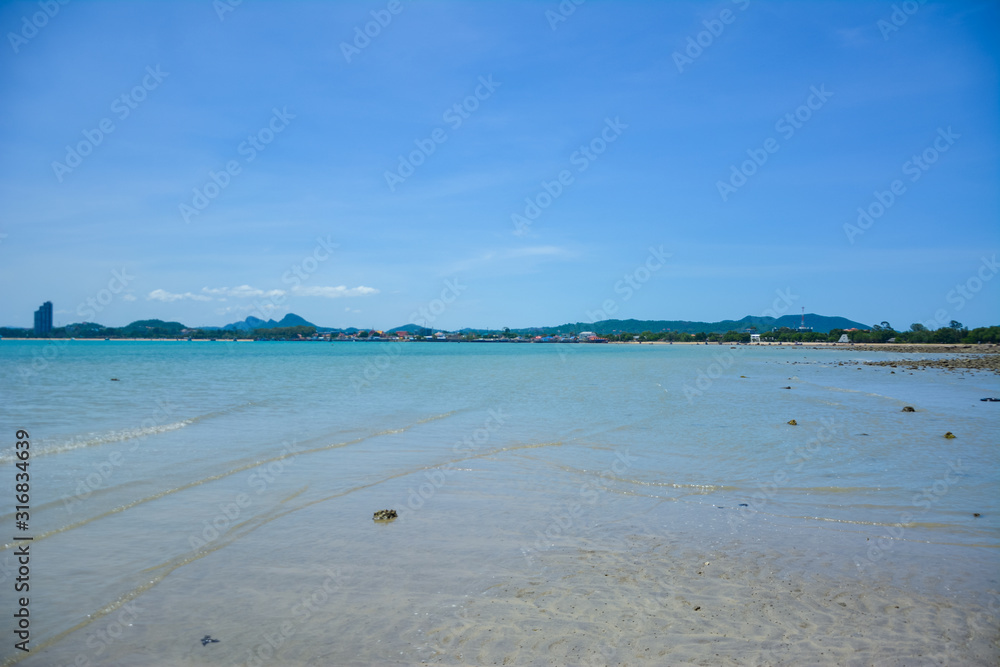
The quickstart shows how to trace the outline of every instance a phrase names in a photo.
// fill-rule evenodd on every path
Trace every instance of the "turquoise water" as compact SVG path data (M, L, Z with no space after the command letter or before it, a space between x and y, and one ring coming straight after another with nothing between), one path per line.
M522 598L502 593L524 577L548 583L580 577L586 553L653 568L643 540L669 545L679 554L723 553L734 562L772 562L787 580L832 577L845 586L922 596L944 609L961 603L991 624L1000 568L1000 424L996 405L978 399L1000 394L998 376L838 365L853 359L886 359L890 355L788 347L430 344L413 343L31 342L0 341L5 446L0 451L6 493L3 522L13 526L13 435L18 428L31 434L32 646L25 664L286 664L415 664L424 660L475 664L517 654L518 665L532 661L513 643L540 612L507 607L502 615L454 616L485 595L500 606ZM615 664L631 655L625 642L563 643L569 663ZM544 633L582 636L598 621L572 617L545 627ZM0 586L13 585L11 543L0 554ZM385 526L372 523L371 514L382 508L396 508L401 518ZM477 635L485 625L508 629L503 640ZM906 631L918 645L923 626L916 617ZM24 657L7 643L2 652L8 661ZM197 640L208 633L221 641L203 646ZM834 618L831 627L850 627L850 620ZM664 568L658 582L678 573Z

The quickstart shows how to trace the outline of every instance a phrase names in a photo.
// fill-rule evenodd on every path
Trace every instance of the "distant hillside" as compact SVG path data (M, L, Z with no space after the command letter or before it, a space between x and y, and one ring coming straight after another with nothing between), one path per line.
M740 331L749 327L754 327L761 332L784 326L794 329L801 325L801 316L787 315L779 318L747 316L739 320L726 320L715 322L649 320L607 320L590 323L580 322L570 323L555 327L548 327L521 329L515 330L521 333L542 334L567 334L571 332L592 331L600 335L625 332L636 333L647 331L657 333L671 331L686 333L724 333L731 330ZM870 326L841 317L830 317L813 314L805 314L805 324L817 332L827 333L832 329L843 329L850 328L869 329Z
M638 334L644 332L662 333L668 331L684 333L725 333L729 331L742 331L753 326L761 333L780 327L797 329L801 322L801 315L786 315L779 318L747 316L739 320L725 320L717 322L707 322L672 320L610 320L568 323L558 326L511 329L511 333L533 335L565 334L592 331L600 335L627 333ZM130 337L177 337L188 327L178 322L169 322L157 319L135 321L121 328L108 328L92 323L71 324L61 328L65 335L88 337L107 335ZM339 329L318 326L295 314L289 313L279 321L248 316L245 320L228 324L222 327L205 326L191 328L209 332L218 331L235 332L239 335L250 335L253 330L298 327L315 327L318 332L327 332L353 334L360 330L354 327ZM872 326L840 317L831 317L814 314L805 314L805 324L818 333L828 333L832 329L870 329ZM391 332L402 330L426 335L441 330L410 323L383 330ZM29 336L31 328L0 328L0 335L15 337ZM459 332L499 333L499 330L474 329L466 327Z
M125 336L147 336L151 335L160 336L174 336L179 335L182 330L186 328L184 325L178 322L167 322L157 319L135 321L118 330L119 334Z
M432 333L437 330L412 323L382 330L386 332L406 331L412 334L415 334L419 332L426 331Z
M220 329L228 331L250 331L261 328L279 328L299 326L318 326L295 314L289 313L283 317L279 322L272 319L266 321L256 317L248 316L245 320L225 325Z

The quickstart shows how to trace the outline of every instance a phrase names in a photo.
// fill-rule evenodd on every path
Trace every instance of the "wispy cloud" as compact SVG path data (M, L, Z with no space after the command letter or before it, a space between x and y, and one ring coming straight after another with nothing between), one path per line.
M234 288L224 287L215 288L203 287L202 292L209 295L239 298L255 298L277 296L281 296L286 293L282 290L277 289L271 290L264 290L255 288L245 284Z
M174 302L183 300L204 301L212 301L211 297L203 295L195 294L188 292L181 294L175 293L171 293L161 289L155 289L146 296L147 300L166 302Z
M359 297L371 296L379 293L379 289L366 286L348 287L343 285L337 286L305 286L297 285L289 291L279 289L265 290L246 285L242 285L234 288L224 287L212 288L203 286L201 295L189 292L181 293L174 293L161 289L154 290L145 297L150 301L173 302L187 300L206 302L207 301L225 301L229 298L263 298L280 297L288 295L306 297L336 298Z
M379 293L379 290L375 288L364 286L349 288L345 286L337 286L333 287L325 286L295 286L291 291L292 295L303 296L309 296L329 298L354 297L371 296Z

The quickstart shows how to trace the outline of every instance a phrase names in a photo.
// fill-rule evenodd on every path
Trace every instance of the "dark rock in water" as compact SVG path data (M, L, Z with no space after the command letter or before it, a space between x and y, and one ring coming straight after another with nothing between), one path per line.
M203 646L204 646L210 643L219 643L220 640L211 638L210 635L205 635L205 637L204 637L200 640Z
M375 511L373 518L374 521L390 521L396 519L398 515L396 511L391 509L387 509L383 510Z
M1000 402L1000 398L990 397L986 398L979 399L982 401L985 402Z
M947 439L953 439L957 437L950 431L949 432L945 432L947 433L943 436Z
M913 407L909 406L906 406L902 408L902 412L914 412L916 411Z
M979 517L982 515L979 513L974 513L973 516L978 518Z
M790 386L785 386L781 388L785 389L789 389L789 390L793 388Z
M111 378L110 381L119 381L119 379L117 378ZM982 399L985 400L987 399Z
M797 425L797 421L794 419L791 420L787 422L787 424L792 425Z
M742 507L747 507L750 506L746 503L739 503L739 506Z

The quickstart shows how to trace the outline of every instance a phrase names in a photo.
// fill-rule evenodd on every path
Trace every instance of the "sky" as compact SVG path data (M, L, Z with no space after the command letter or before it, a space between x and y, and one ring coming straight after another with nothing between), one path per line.
M1000 266L998 7L996 2L631 2L618 0L297 2L260 1L101 2L47 0L0 3L0 326L32 326L34 309L52 300L55 326L88 321L114 327L150 317L197 326L220 326L249 316L279 319L289 311L323 327L389 328L411 323L442 329L548 326L613 318L711 320L808 312L905 329L917 322L936 328L956 319L970 328L1000 324Z

